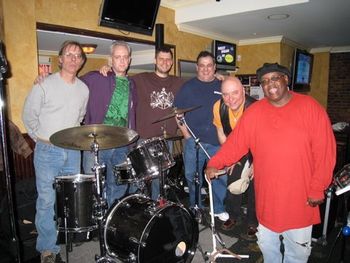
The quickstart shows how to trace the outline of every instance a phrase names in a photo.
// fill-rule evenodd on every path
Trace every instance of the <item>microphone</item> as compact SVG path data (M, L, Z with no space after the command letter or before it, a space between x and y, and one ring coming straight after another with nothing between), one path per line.
M8 67L7 62L5 56L3 52L3 44L0 40L0 73L4 74L5 73L7 72Z

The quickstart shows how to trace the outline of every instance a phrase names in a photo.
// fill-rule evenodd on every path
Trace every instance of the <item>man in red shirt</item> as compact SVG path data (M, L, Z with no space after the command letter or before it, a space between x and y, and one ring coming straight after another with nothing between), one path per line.
M231 165L237 161L250 150L254 160L254 172L257 218L259 223L257 237L265 262L283 262L306 262L311 252L311 239L312 225L320 223L320 214L317 206L324 201L324 191L330 184L336 157L336 146L334 136L329 119L324 109L311 97L295 93L289 90L288 85L290 74L288 69L276 63L272 64L266 63L256 71L266 98L256 102L247 109L237 125L215 156L211 158L205 171L208 178L214 179L217 175L218 170ZM284 254L280 252L281 244L284 248Z

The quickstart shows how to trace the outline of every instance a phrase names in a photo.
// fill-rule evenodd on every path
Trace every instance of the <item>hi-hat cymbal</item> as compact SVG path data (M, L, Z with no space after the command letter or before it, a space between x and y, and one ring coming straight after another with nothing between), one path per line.
M175 108L172 109L173 112L153 122L154 123L156 123L170 118L174 117L178 114L181 114L192 111L201 107L202 106L195 106L193 107L181 109Z
M59 131L53 134L50 138L50 142L55 145L64 148L72 149L77 150L91 150L91 146L95 137L97 144L98 142L99 149L105 149L116 148L120 147L125 146L137 140L139 136L135 131L127 128L99 124L97 125L88 125L70 128Z

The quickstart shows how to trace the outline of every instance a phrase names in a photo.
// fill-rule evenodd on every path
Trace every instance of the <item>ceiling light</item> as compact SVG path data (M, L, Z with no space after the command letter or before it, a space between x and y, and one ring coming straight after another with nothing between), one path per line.
M271 14L273 15L269 15L267 18L267 19L272 20L284 20L290 17L290 15L288 14Z
M97 44L81 44L83 50L85 54L90 54L94 53L95 50L97 46Z

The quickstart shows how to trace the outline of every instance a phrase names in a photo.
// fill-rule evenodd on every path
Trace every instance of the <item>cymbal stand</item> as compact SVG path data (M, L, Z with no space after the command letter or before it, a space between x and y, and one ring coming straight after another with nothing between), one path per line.
M201 143L199 138L195 136L195 135L186 122L184 116L180 116L182 117L178 117L180 124L185 125L188 130L195 141L196 147L196 162L195 185L195 208L194 206L196 219L199 224L202 220L202 216L199 206L198 208L199 201L198 203L199 193L199 146L206 155L209 160L211 158L207 151L206 151ZM225 244L217 231L216 233L215 225L214 210L213 206L212 191L211 183L206 179L209 188L210 208L211 221L210 226L212 232L213 244L214 251L211 253L203 253L202 249L199 247L204 259L206 260L206 255L212 256L215 252L216 258L219 254L216 250L216 240L221 244L223 248L227 250L225 247ZM224 258L228 255L223 255Z
M188 125L186 121L184 115L177 117L179 121L180 125L185 125L185 126L190 133L193 138L195 142L196 152L196 170L194 178L195 186L195 204L194 209L196 221L200 223L202 222L202 215L201 210L199 207L200 180L199 167L199 146L203 151L209 160L210 156L203 146L200 142L200 139L196 136Z
M212 233L212 237L213 251L211 252L206 252L210 259L210 262L215 262L215 259L219 257L220 258L236 258L240 259L245 258L249 258L249 255L238 255L227 250L224 243L216 231L215 227L215 223L214 212L213 203L212 186L210 181L205 177L206 182L207 180L209 193L210 207L211 224L210 226ZM224 249L217 250L217 245L216 241L218 241L223 248ZM229 254L223 254L224 251L228 253Z
M94 138L93 142L91 145L91 149L94 154L94 165L92 169L94 171L96 180L97 202L96 204L95 215L97 219L99 232L100 255L101 256L96 256L96 262L109 262L106 258L106 248L104 242L104 235L103 220L105 213L104 213L106 206L106 201L103 195L103 191L104 179L102 174L105 169L105 164L99 164L98 151L99 153L99 146L95 134L92 134Z
M156 155L157 155L158 165L159 175L160 179L159 182L159 196L157 199L157 203L161 206L163 206L166 202L165 186L165 174L162 168L162 160L163 152L159 151Z

